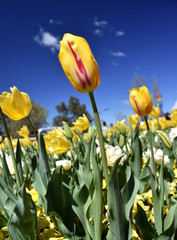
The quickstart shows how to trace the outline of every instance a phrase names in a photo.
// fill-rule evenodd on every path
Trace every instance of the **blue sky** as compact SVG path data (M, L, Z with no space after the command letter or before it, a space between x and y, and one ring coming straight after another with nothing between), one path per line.
M48 1L36 0L15 0L0 0L0 29L1 33L0 42L0 94L4 91L10 91L10 87L17 86L22 92L27 92L32 100L41 105L49 111L48 121L51 125L53 119L57 114L55 107L63 101L68 103L70 96L79 98L81 104L86 104L88 110L92 115L92 110L88 94L77 92L71 85L66 77L58 60L59 42L65 33L70 33L84 37L88 42L97 61L101 72L101 83L94 93L97 104L100 114L100 118L108 123L115 123L117 117L134 113L129 103L129 91L132 87L132 80L135 73L140 76L144 76L146 80L146 84L151 94L153 94L153 82L152 77L154 76L158 83L163 102L163 112L170 111L177 98L177 0L118 0L100 1L96 0L84 1L69 1L52 0Z

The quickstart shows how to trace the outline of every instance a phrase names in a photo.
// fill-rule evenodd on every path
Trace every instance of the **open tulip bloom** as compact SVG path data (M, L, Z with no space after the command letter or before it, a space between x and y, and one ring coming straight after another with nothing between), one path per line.
M10 118L14 120L19 120L28 116L30 112L32 107L30 99L28 94L19 91L17 87L13 86L15 87L10 88L10 89L12 93L7 92L3 92L1 96L0 94L0 106L4 114L8 116Z

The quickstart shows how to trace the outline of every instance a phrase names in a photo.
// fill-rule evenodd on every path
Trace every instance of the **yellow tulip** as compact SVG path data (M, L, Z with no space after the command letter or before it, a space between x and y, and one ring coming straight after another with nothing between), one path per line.
M85 114L82 115L84 116L79 117L76 121L72 123L74 125L75 129L77 129L81 132L82 132L88 129L89 127L89 121Z
M16 132L21 136L24 137L24 138L29 136L29 131L26 125L23 125L19 131Z
M130 89L130 93L129 97L130 103L134 111L140 116L147 116L152 110L153 105L151 96L147 87L143 86L142 87L135 89L134 87L131 91Z
M130 121L133 128L134 129L135 129L137 125L140 120L140 117L136 114L131 114L128 118L129 122Z
M20 120L28 116L30 112L32 107L30 99L28 95L28 94L19 91L17 87L13 86L15 87L11 88L10 89L12 93L7 92L3 92L1 96L0 94L0 106L2 109L3 113L13 120Z
M49 153L54 154L60 154L65 153L68 149L70 145L66 138L64 134L64 132L62 128L57 128L50 131L50 132L44 135L44 137L46 145L46 149L47 149Z
M158 105L157 103L157 107L153 106L151 113L150 111L150 116L155 119L159 117L160 113L159 103Z
M86 40L84 38L67 33L63 36L62 42L61 40L60 43L60 49L58 57L64 71L67 77L75 89L80 92L91 92L95 89L97 88L100 83L100 73L98 65Z

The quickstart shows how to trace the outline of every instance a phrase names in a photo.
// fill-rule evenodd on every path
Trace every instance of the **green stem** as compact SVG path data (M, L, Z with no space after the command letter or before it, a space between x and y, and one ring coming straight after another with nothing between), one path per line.
M103 168L103 172L106 182L108 188L109 180L108 170L107 163L107 159L105 149L103 135L102 131L101 124L97 108L95 100L93 93L94 92L89 92L89 95L91 102L94 114L97 130L98 136L100 147L102 162Z
M36 139L38 143L38 137L35 129L31 121L28 116L26 118L29 124L30 124L30 128L31 127L34 134L36 138Z
M17 166L14 152L12 143L8 128L6 123L4 115L0 106L0 114L2 121L3 126L5 131L9 146L9 149L12 159L13 166L15 175L16 176L17 190L19 190L21 186L20 176L18 170Z
M148 133L149 140L150 144L151 153L152 163L153 172L155 179L157 178L156 173L156 168L154 156L153 147L152 141L151 134L149 127L148 120L147 122L147 117L146 116L144 117Z

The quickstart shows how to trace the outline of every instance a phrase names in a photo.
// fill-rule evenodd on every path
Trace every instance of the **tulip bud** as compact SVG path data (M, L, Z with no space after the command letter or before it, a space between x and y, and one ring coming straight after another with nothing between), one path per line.
M125 141L125 137L121 134L120 135L119 142L119 146L122 148L124 145Z
M168 135L164 132L160 130L156 130L156 132L159 137L165 146L170 149L172 148L172 143Z
M71 161L66 159L64 160L62 160L56 161L56 166L62 166L64 170L68 171L69 169L70 171L71 165Z
M80 92L92 92L93 90L97 88L100 83L100 73L98 65L95 59L87 42L84 38L67 33L68 34L64 34L62 41L60 41L60 49L58 57L64 71L67 77L75 89Z
M91 138L95 131L93 127L91 126L89 126L88 131L88 137Z
M152 110L153 105L151 96L148 90L145 86L142 86L142 87L135 89L134 87L131 91L130 89L130 93L129 97L130 103L134 111L140 116L147 116Z
M71 140L73 138L73 134L68 124L68 123L63 121L64 133L66 137L67 138Z
M125 135L126 133L126 129L123 123L121 122L117 122L117 127L120 133L120 134Z

